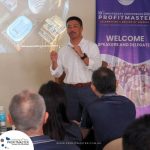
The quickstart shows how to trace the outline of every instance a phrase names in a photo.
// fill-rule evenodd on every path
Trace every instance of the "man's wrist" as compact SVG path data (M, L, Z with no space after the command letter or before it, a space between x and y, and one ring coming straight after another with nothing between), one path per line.
M84 54L83 52L83 56L79 57L83 60L88 57L85 52Z

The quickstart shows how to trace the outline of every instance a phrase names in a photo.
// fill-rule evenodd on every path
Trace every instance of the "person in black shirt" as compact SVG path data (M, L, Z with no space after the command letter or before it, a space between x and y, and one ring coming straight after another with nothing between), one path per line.
M53 81L48 81L48 82L42 85L39 90L39 94L43 97L46 104L46 109L49 114L48 120L46 124L44 125L43 129L45 134L49 136L53 139L58 140L77 143L81 142L82 140L81 132L79 126L78 126L73 122L69 120L66 112L66 108L67 98L64 90L61 86L61 85Z

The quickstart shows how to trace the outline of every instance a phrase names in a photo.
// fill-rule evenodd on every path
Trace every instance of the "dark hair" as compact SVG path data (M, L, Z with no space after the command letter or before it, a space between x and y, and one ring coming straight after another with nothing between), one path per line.
M63 126L63 123L69 123L69 121L66 112L66 102L67 100L66 95L63 89L58 83L51 81L49 81L49 82L42 85L39 90L39 94L42 95L45 101L46 105L46 110L49 114L48 120L46 124L45 124L43 128L44 132L44 134L48 135L52 138L58 140L63 140L65 135L65 130Z
M98 69L93 72L92 78L92 82L98 91L103 94L111 93L116 92L116 78L114 72L108 68L104 67L102 67Z
M123 149L126 150L150 150L150 115L145 115L135 120L132 124L128 126L123 135Z
M68 22L74 20L75 20L80 24L81 28L83 25L82 21L79 17L75 16L73 16L69 17L66 21L66 26Z

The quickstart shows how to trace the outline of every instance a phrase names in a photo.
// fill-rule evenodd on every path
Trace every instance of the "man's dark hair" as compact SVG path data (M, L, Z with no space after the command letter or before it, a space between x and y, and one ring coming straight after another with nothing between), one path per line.
M108 68L102 67L93 72L92 78L92 82L95 87L96 87L97 91L103 94L112 93L116 92L116 78L114 72Z
M75 16L73 16L69 17L66 21L66 26L68 22L74 20L75 20L80 24L81 28L83 25L82 21L79 17Z
M130 125L128 127L125 131L123 135L123 150L150 150L150 115L145 115L137 119Z

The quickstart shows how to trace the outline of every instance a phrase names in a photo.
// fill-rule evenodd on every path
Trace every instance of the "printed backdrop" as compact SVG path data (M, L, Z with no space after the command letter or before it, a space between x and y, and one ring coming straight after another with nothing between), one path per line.
M137 117L150 112L150 0L96 0L96 41L99 47L101 53L102 59L108 63L108 67L112 69L115 73L119 83L118 87L117 92L128 97L135 103L137 112Z

